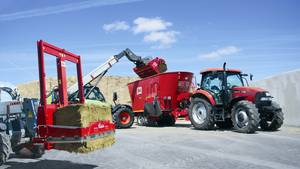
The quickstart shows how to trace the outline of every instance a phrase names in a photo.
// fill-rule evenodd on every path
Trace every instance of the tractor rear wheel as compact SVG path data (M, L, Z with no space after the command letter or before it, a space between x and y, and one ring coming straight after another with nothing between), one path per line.
M253 103L250 102L245 100L243 100L238 102L233 106L232 110L232 114L231 116L234 128L237 132L246 133L254 133L257 129L259 125L259 121L260 121L258 110Z
M8 159L11 152L11 144L9 136L4 132L0 132L0 166L4 164Z
M130 108L126 107L122 107L118 109L113 115L113 119L116 126L116 128L129 128L133 125L134 121L134 114Z
M216 122L216 125L221 129L229 129L233 127L233 124L231 119L225 119L225 121L221 122Z
M209 130L214 128L214 119L212 111L212 107L210 103L204 99L195 97L197 98L192 99L191 103L189 107L189 117L192 124L196 129Z
M260 126L262 130L269 131L274 131L281 127L283 123L284 119L284 116L281 108L276 102L272 102L271 108L269 110L271 111L263 112L263 114L271 114L271 118L269 119L263 116L261 116Z

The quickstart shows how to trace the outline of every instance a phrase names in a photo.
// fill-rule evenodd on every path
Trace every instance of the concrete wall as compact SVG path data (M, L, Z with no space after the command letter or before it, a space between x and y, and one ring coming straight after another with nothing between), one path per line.
M278 75L262 80L253 83L252 85L263 88L268 90L274 98L275 101L278 102L283 109L285 119L284 123L285 125L300 126L300 70L296 70L296 71L289 72Z

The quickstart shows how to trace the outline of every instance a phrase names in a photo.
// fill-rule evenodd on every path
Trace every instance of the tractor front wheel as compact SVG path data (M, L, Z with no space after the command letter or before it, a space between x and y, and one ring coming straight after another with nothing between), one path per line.
M270 109L267 109L266 112L262 112L261 114L261 119L260 124L261 129L267 131L274 131L281 127L283 123L284 117L281 107L275 102L272 102ZM268 117L262 116L262 115L266 115ZM271 118L268 118L269 117Z
M11 144L9 136L4 132L0 132L0 166L4 164L8 159L11 152Z
M116 128L129 128L133 125L134 119L134 114L130 108L126 107L122 107L118 109L113 115L113 119L116 126Z
M189 107L189 117L192 124L196 129L209 130L214 128L214 119L212 111L212 107L210 103L204 99L200 98L193 98Z
M259 125L259 122L260 120L258 111L254 104L248 101L244 100L238 102L233 106L232 110L232 114L231 116L234 128L237 132L246 133L254 133L257 129Z

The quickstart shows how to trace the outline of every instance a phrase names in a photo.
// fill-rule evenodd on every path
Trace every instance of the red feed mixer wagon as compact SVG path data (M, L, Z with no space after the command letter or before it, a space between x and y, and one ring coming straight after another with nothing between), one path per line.
M193 77L193 73L189 72L170 72L164 73L167 69L166 62L162 59L157 57L146 64L142 66L139 66L133 69L142 79L129 83L128 87L132 104L132 111L136 114L137 118L138 125L150 125L169 126L174 125L177 118L182 117L188 119L188 108L190 96L190 89Z

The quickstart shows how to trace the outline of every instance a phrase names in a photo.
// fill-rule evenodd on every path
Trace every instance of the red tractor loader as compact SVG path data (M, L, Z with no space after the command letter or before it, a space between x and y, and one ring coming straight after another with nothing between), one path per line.
M259 88L249 87L246 78L247 74L242 74L241 70L230 69L226 69L226 63L224 63L223 68L211 68L201 72L202 78L200 86L193 94L191 98L191 103L189 107L189 117L193 126L197 129L209 130L214 128L215 124L220 128L229 128L233 127L236 131L244 133L254 133L259 127L263 130L274 131L281 127L284 121L282 110L278 104L273 101L271 96L268 91ZM252 75L250 75L250 80L252 80Z

